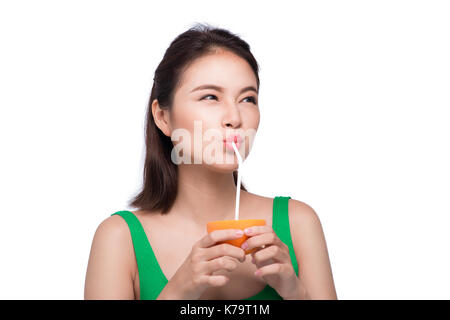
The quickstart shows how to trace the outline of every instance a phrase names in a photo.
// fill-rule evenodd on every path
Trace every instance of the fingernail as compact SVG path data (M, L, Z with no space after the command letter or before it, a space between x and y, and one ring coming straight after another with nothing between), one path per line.
M244 242L241 246L241 248L245 250L246 248L247 250L248 246L247 242Z
M236 232L236 236L243 236L244 234L245 233L241 230L240 230Z
M258 269L259 270L256 270L254 274L258 276L261 275L262 272Z
M245 234L251 234L252 230L251 228L247 228L244 230Z

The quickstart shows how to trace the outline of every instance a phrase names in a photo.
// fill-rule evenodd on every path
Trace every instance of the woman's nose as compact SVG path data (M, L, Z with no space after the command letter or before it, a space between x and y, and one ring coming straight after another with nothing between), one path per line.
M242 122L240 111L237 105L233 104L230 104L226 105L226 111L223 120L223 125L226 127L231 127L236 128L241 126L241 122Z

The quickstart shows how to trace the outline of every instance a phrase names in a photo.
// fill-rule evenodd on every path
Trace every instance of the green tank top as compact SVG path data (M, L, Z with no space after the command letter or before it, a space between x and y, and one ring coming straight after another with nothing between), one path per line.
M159 264L151 247L142 225L136 216L131 211L119 211L112 214L121 216L127 223L130 231L136 257L138 269L140 285L140 300L155 300L166 285L168 281L161 269ZM286 197L278 196L273 199L273 217L272 228L282 242L288 246L292 265L298 277L298 266L297 261L293 247L289 224L288 209L288 201L291 197ZM281 296L272 287L267 284L258 294L242 300L283 300Z

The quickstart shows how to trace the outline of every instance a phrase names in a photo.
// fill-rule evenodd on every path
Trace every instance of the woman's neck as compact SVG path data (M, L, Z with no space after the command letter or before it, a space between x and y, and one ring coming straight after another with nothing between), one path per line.
M236 187L232 173L222 173L209 170L199 165L180 165L178 172L178 187L177 196L171 211L171 215L178 220L182 220L201 227L205 226L207 222L219 220L230 220L235 218ZM240 198L240 203L244 200L245 192L241 192Z

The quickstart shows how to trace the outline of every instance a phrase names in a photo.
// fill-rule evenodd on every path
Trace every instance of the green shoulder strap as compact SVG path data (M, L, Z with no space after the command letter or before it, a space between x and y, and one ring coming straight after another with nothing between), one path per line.
M291 234L289 221L288 202L291 197L289 196L285 197L281 196L274 197L273 210L273 229L282 242L288 246L291 260L294 270L298 277L298 265L293 246Z
M119 215L125 220L128 225L130 231L135 253L139 273L140 293L140 300L155 300L168 282L159 265L140 221L138 219L131 211L119 211L111 215Z

